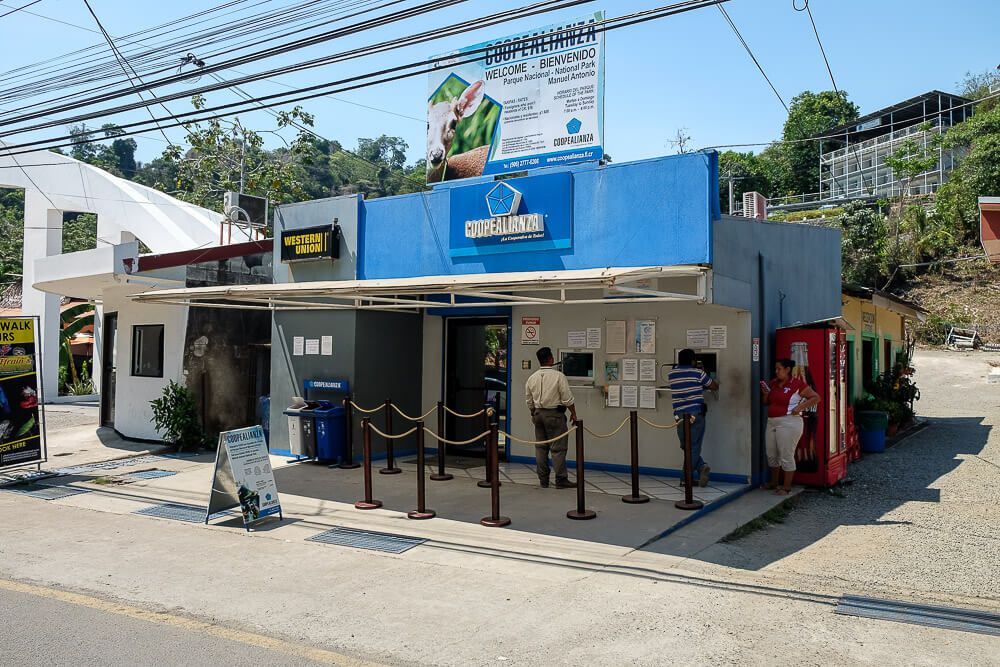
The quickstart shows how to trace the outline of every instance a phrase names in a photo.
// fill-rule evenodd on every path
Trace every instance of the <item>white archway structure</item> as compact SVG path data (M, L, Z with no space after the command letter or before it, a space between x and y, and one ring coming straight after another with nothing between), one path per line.
M97 215L97 248L95 261L109 255L113 259L120 255L116 247L141 239L154 253L174 252L219 245L221 214L181 201L154 189L120 178L100 169L69 157L46 151L12 155L0 141L0 187L25 190L22 312L26 315L37 315L41 317L42 377L45 388L57 387L60 304L60 294L41 291L35 288L38 276L36 262L61 254L63 214L67 212L87 212ZM99 341L100 316L95 321L95 343ZM92 260L88 257L80 257L77 266L87 266ZM65 294L65 296L86 296L82 294Z

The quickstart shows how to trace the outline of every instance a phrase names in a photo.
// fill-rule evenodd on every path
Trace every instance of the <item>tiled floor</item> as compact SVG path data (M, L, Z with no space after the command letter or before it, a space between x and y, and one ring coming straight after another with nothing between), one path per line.
M606 493L612 495L626 495L631 493L631 477L628 473L599 471L587 471L585 477L588 492ZM675 477L639 475L640 492L653 498L672 501L683 499L684 493L681 479ZM521 463L500 463L501 481L519 484L538 485L538 478L532 465ZM702 488L695 485L694 494L696 499L709 504L745 487L741 484L712 481L709 486ZM459 478L464 476L473 479L485 479L485 466L469 468L448 468L447 471ZM412 469L416 467L414 463L402 461L397 463L402 467ZM428 472L436 470L436 465L427 464ZM575 479L574 471L570 469L569 478Z

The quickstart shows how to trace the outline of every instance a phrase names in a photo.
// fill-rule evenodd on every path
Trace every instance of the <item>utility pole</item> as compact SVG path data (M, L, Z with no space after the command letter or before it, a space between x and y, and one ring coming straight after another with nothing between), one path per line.
M734 182L740 180L744 180L745 177L734 177L733 174L732 167L730 166L727 174L728 186L728 208L727 212L729 215L733 215L734 201L734 189L733 191Z

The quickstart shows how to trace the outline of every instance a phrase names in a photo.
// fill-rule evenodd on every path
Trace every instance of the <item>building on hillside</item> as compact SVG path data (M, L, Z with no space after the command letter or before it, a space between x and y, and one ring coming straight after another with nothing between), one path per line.
M933 146L934 138L972 115L973 109L967 98L938 91L926 93L870 113L822 134L829 140L819 142L820 183L818 199L822 201L857 198L897 197L904 188L909 195L933 194L947 179L959 156L954 150ZM908 183L902 183L885 162L885 158L899 150L901 143L912 138L923 148L936 152L938 159L934 166Z
M843 318L851 328L847 334L847 387L849 404L862 397L870 383L904 357L908 348L907 323L924 322L927 313L917 305L883 291L845 284L842 289Z

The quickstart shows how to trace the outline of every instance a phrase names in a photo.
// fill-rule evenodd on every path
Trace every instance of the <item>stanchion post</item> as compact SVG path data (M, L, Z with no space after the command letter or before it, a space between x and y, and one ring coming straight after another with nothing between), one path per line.
M579 420L575 422L576 430L576 469L577 473L576 477L577 487L577 508L567 512L567 517L576 520L586 520L596 518L596 512L586 509L585 502L585 481L584 434L583 421Z
M700 501L693 499L693 493L691 435L691 419L693 416L685 413L682 417L682 421L684 440L684 465L683 469L685 490L685 499L674 502L676 508L686 510L694 510L702 508L704 504Z
M394 439L390 437L385 437L386 459L386 466L378 471L381 474L399 474L403 471L395 465L394 452ZM392 403L391 399L386 399L383 405L385 433L389 436L393 436L393 428Z
M376 509L382 507L382 501L372 499L372 462L370 418L362 418L363 444L364 492L365 495L364 500L354 503L357 509L367 510Z
M491 516L482 518L480 522L483 526L494 527L502 527L511 524L510 517L500 516L500 494L498 443L498 426L494 424L490 428L489 434L487 438L487 462L488 474L491 480Z
M446 439L445 426L445 413L443 401L437 401L437 431L438 435L437 452L437 472L430 475L430 479L434 481L444 481L453 479L453 475L446 472L445 468L446 464L446 453L444 440Z
M490 437L491 429L489 411L491 407L491 403L485 403L483 407L482 420L484 430L487 434L485 438L486 446L486 471L484 480L480 480L477 484L480 488L492 488L492 471L489 462L491 460L489 451L491 436ZM497 443L492 443L494 448L497 446Z
M328 466L331 468L337 467L343 469L355 469L361 465L353 460L353 416L352 397L349 395L343 399L343 405L345 413L345 451L339 464L335 464Z
M649 496L641 494L639 490L639 465L638 442L638 416L637 411L633 410L629 412L630 428L631 475L632 490L630 495L622 496L622 501L631 504L637 504L649 502L650 500Z
M435 510L427 509L425 503L425 448L424 425L423 421L416 422L417 434L417 508L407 514L408 518L413 519L429 519L436 516Z

